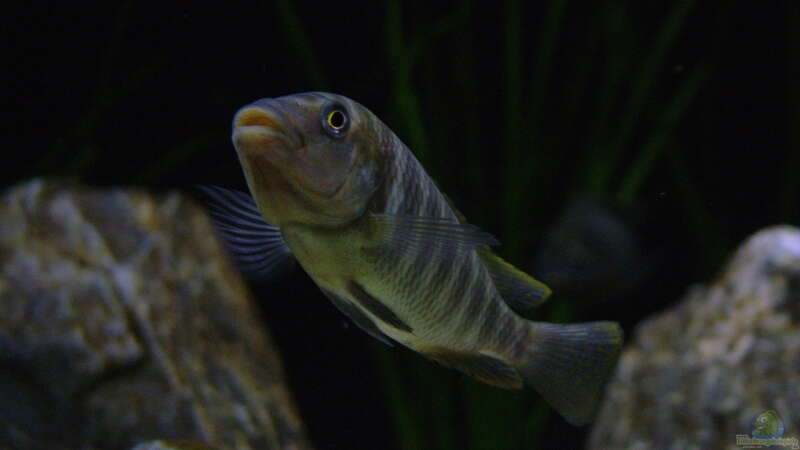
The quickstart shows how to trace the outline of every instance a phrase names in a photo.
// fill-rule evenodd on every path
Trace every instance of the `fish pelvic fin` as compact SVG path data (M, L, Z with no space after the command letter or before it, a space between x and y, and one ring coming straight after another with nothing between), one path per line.
M270 279L276 277L292 266L295 260L284 240L279 228L264 221L252 197L245 193L216 186L195 185L195 189L202 194L218 234L239 270L249 279Z
M397 329L411 333L413 332L413 328L404 322L387 306L367 292L364 287L352 280L348 284L348 291L353 297L364 309L368 311L381 321Z
M527 318L533 309L541 305L550 295L551 291L548 286L507 262L492 252L488 246L481 246L476 248L479 256L492 277L498 291L508 306L517 313Z
M577 324L555 324L536 322L531 322L527 348L520 352L522 356L516 365L526 383L538 391L543 398L569 422L577 426L586 424L592 420L607 383L615 368L621 350L623 338L622 330L616 322L603 321Z
M369 335L393 348L392 339L380 330L376 324L363 311L346 299L324 288L320 288L323 293L330 299L337 309L348 317L360 328Z

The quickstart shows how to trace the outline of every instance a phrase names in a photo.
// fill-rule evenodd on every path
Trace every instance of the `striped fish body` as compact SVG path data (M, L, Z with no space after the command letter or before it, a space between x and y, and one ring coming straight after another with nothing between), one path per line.
M474 245L459 242L431 240L419 246L403 242L400 236L398 245L387 245L385 233L375 230L369 219L372 215L410 216L445 220L452 223L458 223L457 214L410 151L392 133L384 178L385 182L373 195L363 217L343 227L333 229L302 226L282 227L287 244L307 272L326 293L344 299L362 311L382 332L393 340L426 354L446 350L463 352L482 351L503 356L514 347L514 340L524 339L527 322L512 312L497 293L491 276L480 259ZM389 320L364 304L367 295L387 307L394 319Z
M494 255L488 247L497 243L492 236L467 223L396 135L368 109L345 97L321 92L260 100L241 109L235 117L233 139L252 197L215 188L208 189L213 213L230 248L246 272L264 274L292 255L337 307L370 335L390 345L396 341L434 360L502 388L520 388L526 383L534 387L566 418L577 425L589 421L621 347L621 329L613 322L558 325L527 320L528 313L550 295L546 286ZM264 222L252 219L263 215Z

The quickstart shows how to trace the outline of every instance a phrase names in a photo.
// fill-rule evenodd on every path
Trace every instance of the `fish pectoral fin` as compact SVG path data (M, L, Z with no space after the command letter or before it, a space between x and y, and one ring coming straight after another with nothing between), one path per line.
M487 247L479 247L478 254L491 275L498 291L509 307L522 316L527 316L531 310L539 306L550 296L551 291L549 287L496 255Z
M294 259L282 236L280 229L264 221L252 197L244 193L215 186L195 186L203 195L216 228L225 246L232 256L239 270L248 278L274 278L293 265Z
M376 339L392 347L392 339L380 330L377 326L360 308L349 301L326 289L320 288L321 290L341 312L365 332Z
M523 387L523 380L518 371L511 365L500 358L485 352L473 352L459 351L437 347L419 351L429 358L447 367L453 368L472 376L488 384L507 389L519 389Z
M454 219L384 214L371 214L370 223L373 232L377 233L380 238L392 245L426 247L433 241L446 243L467 248L478 245L494 246L500 244L495 237L476 226L466 223L461 223Z

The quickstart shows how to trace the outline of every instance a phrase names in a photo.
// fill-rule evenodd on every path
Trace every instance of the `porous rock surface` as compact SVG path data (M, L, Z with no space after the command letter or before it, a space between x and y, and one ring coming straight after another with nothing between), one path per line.
M280 360L243 284L215 239L204 209L178 192L156 195L128 189L89 189L67 184L35 180L0 193L0 423L0 448L29 449L122 449L156 439L189 440L221 449L304 449L311 448L284 380Z
M673 308L641 324L623 354L590 437L588 449L738 449L736 435L750 435L755 417L767 410L775 410L785 425L784 438L800 437L800 230L787 226L777 226L758 232L743 244L719 278L706 286L696 286Z

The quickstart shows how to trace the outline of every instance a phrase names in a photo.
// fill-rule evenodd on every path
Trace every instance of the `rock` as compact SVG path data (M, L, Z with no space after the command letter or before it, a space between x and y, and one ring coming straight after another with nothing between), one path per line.
M784 438L800 438L800 230L786 226L765 229L751 237L738 251L720 278L710 285L692 288L684 300L674 308L641 324L623 355L591 434L588 449L624 448L629 449L670 448L679 449L742 448L736 445L737 434L750 436L756 416L768 410L775 410L785 425Z
M203 209L179 193L154 196L141 191L116 189L95 190L37 180L8 190L0 198L0 396L0 448L130 448L140 442L159 439L187 439L220 448L255 449L305 449L310 447L284 379L280 361L246 289L218 243Z
M140 444L132 448L131 450L217 450L211 447L192 441L163 441L159 440Z

